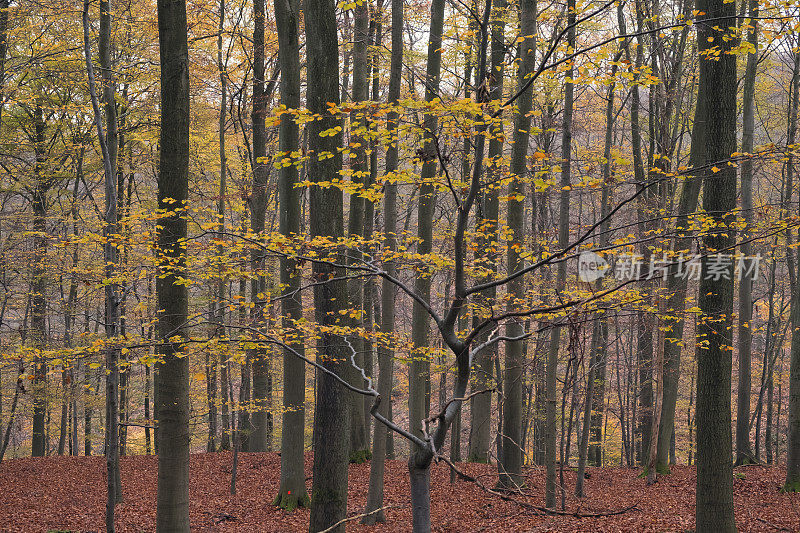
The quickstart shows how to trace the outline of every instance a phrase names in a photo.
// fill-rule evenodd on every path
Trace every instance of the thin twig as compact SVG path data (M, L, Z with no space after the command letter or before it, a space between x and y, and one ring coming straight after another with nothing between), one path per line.
M387 509L394 508L398 508L401 506L393 505L385 506L366 513L361 514L348 517L337 522L328 528L319 532L320 533L328 533L332 531L342 524L361 518L363 518Z

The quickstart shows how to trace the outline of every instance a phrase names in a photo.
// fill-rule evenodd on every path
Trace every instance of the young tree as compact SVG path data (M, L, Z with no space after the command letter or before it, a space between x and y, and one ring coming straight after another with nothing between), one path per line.
M384 268L389 276L395 277L397 273L396 264L391 255L397 248L397 187L392 174L398 169L398 149L399 139L397 133L399 114L394 111L387 115L387 127L392 141L387 148L385 166L386 179L384 187L384 224L385 248L390 259L385 262ZM384 477L388 430L386 424L378 423L375 427L373 439L373 455L370 467L370 481L363 523L370 525L385 521L385 515L381 509L383 505ZM387 100L390 105L396 105L399 100L403 57L403 0L392 0L390 77ZM378 414L388 419L393 381L393 362L394 352L389 344L381 342L378 346L378 394L385 399L379 406ZM395 332L395 311L396 285L384 277L382 281L381 296L381 332L390 333Z
M267 202L268 163L266 155L266 137L265 122L268 96L265 92L265 54L264 50L265 38L265 0L254 0L253 7L254 19L253 42L253 94L252 98L253 150L253 190L250 201L251 227L254 234L260 237L264 231ZM264 348L248 349L248 358L251 362L253 384L252 393L254 408L251 418L252 429L249 434L247 451L258 452L268 451L271 445L271 430L268 409L268 404L271 393L268 353ZM251 300L253 304L249 317L254 327L260 328L265 326L266 289L265 258L262 251L255 248L251 255L251 267L254 273L250 286Z
M753 312L752 277L742 276L739 283L738 354L739 378L737 391L736 444L736 464L758 463L750 445L750 425L751 368ZM747 42L754 48L748 53L743 88L742 131L741 152L747 155L753 151L755 123L755 87L758 56L758 47L757 20L759 9L757 0L751 0L748 37ZM753 161L748 158L741 163L741 206L744 225L740 248L740 253L746 257L750 256L753 248L749 239L753 230Z
M119 471L119 416L118 409L119 387L119 349L116 345L120 319L118 285L115 280L118 259L117 248L112 237L118 233L118 216L117 179L115 170L118 144L115 92L111 76L111 24L110 5L107 0L100 0L100 55L106 116L106 132L103 128L99 103L95 87L95 79L90 50L89 13L90 0L84 0L83 19L85 58L96 128L103 159L105 194L105 211L103 219L105 276L108 281L105 285L105 325L107 341L105 360L108 373L106 380L106 440L107 486L106 531L110 533L114 531L115 504L122 499Z
M558 366L558 354L562 327L553 324L550 333L550 341L546 366L546 402L545 449L546 482L545 507L554 509L556 502L556 393ZM574 105L574 85L572 81L574 74L574 62L570 61L565 75L567 79L564 90L564 107L562 121L561 165L560 188L560 203L558 233L558 250L565 250L569 241L569 223L572 135L572 124ZM569 52L574 52L576 43L576 19L575 0L569 0L567 6L567 44ZM560 295L566 287L566 262L560 262L557 267L556 294Z
M503 416L503 435L499 485L509 488L514 488L522 485L521 471L523 455L522 414L522 399L524 368L523 341L509 341L505 348L505 360ZM507 267L509 272L516 272L525 266L520 252L524 245L524 221L525 175L531 124L531 113L533 96L531 91L522 91L517 101L517 112L514 117L513 143L511 149L510 172L514 179L509 186L508 225L513 232L513 239L509 244L507 254ZM520 59L516 91L520 92L535 69L537 0L520 0L520 33L523 40L519 44ZM508 286L509 297L507 311L514 312L525 299L525 289L524 276L510 282ZM512 318L506 326L506 335L513 338L523 335L523 318Z

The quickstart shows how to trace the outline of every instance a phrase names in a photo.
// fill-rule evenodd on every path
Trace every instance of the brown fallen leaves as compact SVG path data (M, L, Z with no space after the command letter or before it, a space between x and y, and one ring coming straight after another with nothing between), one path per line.
M533 515L511 502L505 502L464 480L451 485L447 466L443 464L432 467L432 519L435 531L464 533L506 531L542 532L553 531L617 532L664 531L685 531L693 529L695 479L692 467L675 467L672 475L663 477L649 488L634 469L613 468L591 469L586 485L587 497L578 502L571 494L576 474L567 472L567 510L589 513L611 511L636 504L637 508L619 515L597 518ZM98 533L104 529L103 515L105 500L104 463L101 457L56 458L7 460L0 464L0 532L45 532L51 530ZM231 453L191 455L191 527L195 532L307 532L309 512L305 508L289 514L270 505L278 487L280 460L276 454L242 454L236 497L229 494ZM800 531L800 495L779 494L784 468L750 467L736 470L746 477L734 481L737 522L740 531L765 532ZM155 517L155 487L157 464L155 457L136 456L122 458L122 476L125 500L117 509L117 529L126 532L153 532ZM362 526L355 520L347 524L348 531L410 532L410 513L406 465L401 461L387 462L386 487L387 523L373 528ZM349 514L361 514L366 499L369 464L350 467ZM538 506L542 501L544 474L540 468L528 469L528 496L516 496ZM485 465L459 465L490 488L494 485L496 467ZM311 456L306 461L309 488Z

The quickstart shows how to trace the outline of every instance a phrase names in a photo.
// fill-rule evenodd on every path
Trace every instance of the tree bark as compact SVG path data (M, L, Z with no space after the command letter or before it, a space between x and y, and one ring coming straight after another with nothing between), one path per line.
M340 124L340 120L327 112L327 103L339 104L338 41L334 1L330 0L307 0L304 11L306 40L307 74L309 80L316 80L307 88L307 105L310 112L322 115L322 119L311 122L308 126L308 146L312 157L308 163L308 175L313 182L338 179L342 163L341 154L338 150L343 139L340 132L333 135L319 136L323 132ZM316 393L313 478L309 532L314 533L332 526L346 516L349 452L349 437L351 397L332 377L319 371ZM314 281L327 281L314 287L314 304L317 323L324 328L341 327L339 311L347 307L347 287L345 281L333 279L342 277L342 269L326 263L315 262L311 270ZM342 191L335 188L323 188L311 185L310 194L310 227L312 237L325 237L334 241L344 236ZM320 333L317 343L317 357L325 368L346 380L351 355L342 336L329 330ZM315 156L326 151L337 155L323 160ZM337 262L345 259L340 251L332 255ZM332 531L340 533L345 529L342 523Z
M429 409L429 339L430 317L428 312L415 300L412 310L412 337L413 351L409 371L409 426L412 434L421 437L422 420L427 418ZM438 120L435 114L427 113L424 118L423 126L425 130L422 153L422 168L420 174L421 185L419 195L417 218L417 252L421 257L432 252L434 201L436 192L432 182L438 167L434 133L437 129ZM426 88L425 95L426 101L433 101L438 95L441 70L441 49L444 20L444 0L433 0L431 4L431 22L429 36L425 84ZM425 301L429 301L431 292L431 274L427 271L426 264L421 264L414 278L414 291Z
M692 141L691 163L704 183L703 208L716 223L703 238L702 273L699 289L699 306L704 316L697 327L697 477L696 530L701 531L736 531L732 495L731 373L733 294L733 267L728 265L728 276L717 280L707 274L712 253L729 253L735 242L732 225L736 206L736 169L724 162L736 151L736 56L726 53L732 44L722 38L726 31L714 29L734 26L735 6L722 0L700 0L696 6L704 15L700 16L697 39L700 57L698 99ZM703 57L712 47L721 53L715 57ZM716 26L701 22L703 18L711 18Z
M791 308L792 333L791 340L791 352L789 378L789 405L788 412L787 465L786 481L784 485L784 491L791 492L800 492L800 276L795 275L794 287L792 287ZM797 120L800 97L800 52L794 52L794 65L790 95L789 118L787 145L791 146L796 142ZM791 182L795 173L795 163L792 153L787 155L786 168L787 181ZM799 269L795 272L800 273L800 254L795 254L795 264L791 265ZM791 188L787 186L787 203L790 203Z
M363 186L368 180L367 136L360 132L367 130L367 109L358 109L358 103L368 99L369 91L368 33L369 21L369 2L364 0L355 7L353 14L353 39L352 56L353 60L351 98L356 105L350 115L351 149L349 163L352 184ZM348 392L352 402L350 422L350 462L361 463L370 458L364 414L364 400L362 395L352 392ZM358 193L350 194L347 235L357 241L363 239L364 229L365 199ZM351 308L360 312L365 304L364 299L363 280L355 279L350 282L348 289L348 300ZM350 336L349 340L357 354L355 360L359 368L364 368L364 343L362 337L356 334ZM349 365L350 383L357 388L365 388L360 372L354 366ZM364 321L359 316L351 318L351 324L354 329L362 328ZM348 254L348 265L356 264L357 258L352 254Z
M268 163L266 159L266 141L265 118L267 107L265 88L265 0L254 0L253 5L254 20L253 43L253 74L252 119L253 189L250 200L251 230L260 240L265 229L265 221L267 198ZM271 393L269 385L269 364L267 351L260 347L248 351L248 358L251 362L252 378L252 411L250 418L251 428L243 428L248 438L246 451L261 452L269 450L271 438L268 426L268 406ZM265 326L266 288L266 263L263 251L257 248L251 251L251 266L254 276L250 284L251 301L253 305L250 315L251 326L259 330Z
M226 223L225 219L227 186L226 120L227 102L227 63L223 58L223 37L225 21L225 0L219 0L219 10L217 48L217 66L220 85L220 105L218 121L219 161L219 184L217 204L217 227L220 233L218 239L220 243L216 248L217 258L225 257L225 247L223 243ZM213 386L208 385L209 407L209 436L208 445L209 451L216 451L217 425L217 370L219 369L221 385L221 422L220 449L229 449L228 431L229 417L227 401L227 361L223 350L217 353L211 353L207 361L209 382L213 380ZM227 278L224 273L225 264L220 262L217 271L218 279L212 295L211 305L212 335L218 339L225 337L225 301Z
M545 436L546 491L545 508L556 508L556 422L558 354L562 327L554 324L550 332L551 336L546 366L546 413ZM566 248L569 238L569 221L572 133L572 123L574 100L574 86L571 80L575 72L571 61L565 75L567 80L564 91L564 104L562 126L559 224L558 229L558 249L562 250ZM576 42L576 23L575 0L568 0L567 11L567 43L568 49L574 50ZM566 285L566 263L562 261L557 268L557 277L555 289L557 298L564 290Z
M735 464L757 463L750 444L750 409L753 300L752 295L753 279L749 276L739 276L738 353L739 377L737 391L736 455ZM748 54L743 90L743 114L741 152L747 155L753 151L755 122L754 113L755 86L758 52L757 20L759 9L757 0L750 0L750 28L747 41L755 48ZM744 224L740 253L746 258L752 254L752 245L749 241L753 223L753 164L751 159L747 158L741 163L741 207Z
M503 433L499 485L512 489L523 485L521 470L523 461L522 406L522 396L524 384L524 368L523 341L512 341L505 344L505 362L503 414ZM517 112L514 117L513 142L511 150L510 173L514 178L509 186L508 227L513 233L513 240L509 242L507 254L507 271L512 273L522 269L525 264L521 252L524 247L525 237L524 211L526 164L531 124L532 92L524 90L517 100ZM519 46L520 63L518 72L517 93L521 90L535 70L537 0L520 0L520 32L523 39ZM508 289L509 297L507 308L511 313L524 302L526 293L524 276L509 282ZM513 318L506 326L506 336L513 338L523 335L523 318Z
M35 258L33 266L31 290L31 342L37 353L34 359L32 444L32 457L43 457L46 453L45 432L47 372L47 364L41 352L47 345L46 317L47 305L46 297L47 279L47 270L46 266L48 243L46 220L47 212L47 194L50 186L43 175L46 160L45 143L45 125L41 105L37 104L34 110L35 150L35 184L32 194L33 226L35 232L34 241Z
M186 0L158 0L159 45L161 69L161 119L158 205L161 212L158 223L157 240L160 273L156 286L159 315L158 324L162 360L158 364L158 393L157 397L158 441L157 511L156 528L159 533L189 532L189 375L188 358L182 356L180 344L170 339L187 337L188 303L188 289L180 280L186 276L186 250L187 224L182 212L188 201L189 133L189 75L186 9Z
M387 129L392 142L386 148L384 194L384 218L385 254L390 258L383 264L389 276L396 277L397 267L392 255L397 247L397 186L392 174L398 169L398 147L397 130L399 115L395 110L387 115ZM362 523L372 525L378 522L385 522L385 515L383 511L375 511L383 506L385 465L387 446L387 426L376 422L373 440L373 455L370 467L370 476L366 507L364 513L374 513L363 518ZM403 0L392 0L391 39L391 52L388 95L387 100L390 105L396 105L399 100L403 57ZM394 351L391 344L378 341L378 393L382 399L377 413L390 420L391 395L393 380ZM395 302L397 289L393 283L384 278L382 282L381 297L381 319L380 330L385 334L393 334L395 330Z
M283 411L281 441L281 484L274 504L288 510L310 505L305 483L304 465L305 399L305 363L294 355L285 350L283 357ZM288 109L298 109L300 105L299 0L274 0L274 6L279 46L278 52L281 72L280 103ZM305 349L297 323L303 317L303 304L300 289L302 270L297 261L290 257L282 257L280 265L280 281L284 291L284 297L281 301L283 327L298 339L289 346L299 353L304 355ZM293 163L280 169L279 180L280 232L285 237L290 240L300 233L300 192L295 186L298 180L298 166ZM299 127L290 113L281 116L279 135L281 158L292 157L291 153L299 150Z

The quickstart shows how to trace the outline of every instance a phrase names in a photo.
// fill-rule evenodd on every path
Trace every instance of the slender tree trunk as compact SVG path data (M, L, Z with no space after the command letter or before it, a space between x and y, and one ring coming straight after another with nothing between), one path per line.
M226 227L226 218L227 173L228 171L226 145L226 129L227 85L228 79L226 62L223 58L223 40L225 17L225 0L220 0L217 48L217 66L219 73L221 97L219 116L219 128L220 171L219 192L217 204L217 221L220 233L224 232ZM221 422L220 450L230 450L230 418L228 397L229 371L229 365L224 352L220 352L217 362L220 372ZM226 333L225 324L225 309L226 289L228 285L227 277L223 275L226 265L220 263L216 294L216 309L214 318L216 325L216 337L224 337ZM220 244L217 251L219 257L223 257L224 245Z
M171 342L171 338L187 336L186 325L188 317L188 288L178 280L186 275L186 260L185 241L187 234L187 223L181 212L188 200L189 128L189 75L186 9L186 0L158 0L159 45L161 69L161 103L160 170L158 184L159 208L164 210L158 221L157 242L161 272L156 285L159 315L158 325L163 361L158 364L158 393L156 406L158 423L157 532L189 532L189 375L188 358L180 356L181 345Z
M582 426L579 442L579 456L575 489L574 493L576 497L580 498L584 496L584 486L586 465L588 456L588 451L591 428L591 412L592 400L594 395L595 379L595 370L601 337L600 327L603 319L595 320L594 325L590 350L590 356L587 373L587 381Z
M110 236L119 233L118 224L119 192L117 188L117 158L119 143L118 123L116 101L116 85L113 78L111 20L111 0L100 0L100 32L99 51L103 89L103 100L106 123L106 133L107 155L105 196L106 202L104 233L107 239L104 248L104 256L106 263L106 278L112 280L116 277L119 263L118 250ZM119 363L120 351L115 339L110 346L106 348L106 367L108 372L106 380L106 430L108 475L114 477L114 496L116 504L122 501L122 495L119 465L119 419L120 377ZM106 315L105 320L106 337L113 339L119 336L121 323L120 305L121 301L119 283L113 282L106 285Z
M73 372L71 367L65 364L62 367L62 405L58 451L58 455L63 455L68 444L68 453L72 456L73 444L69 431L70 404L74 399ZM78 245L73 243L72 264L66 303L64 301L64 346L69 350L72 346L72 330L74 323L75 304L77 297L77 284L76 269L78 262ZM72 237L77 236L77 194L80 181L76 178L73 190L72 206L70 211L72 222ZM83 149L78 154L76 165L80 168L76 174L80 175L83 161ZM0 323L2 323L2 313L0 313Z
M375 376L375 328L381 321L381 312L380 303L376 293L376 282L373 278L369 278L364 281L364 322L365 334L364 341L364 363L363 368L368 376ZM370 30L369 45L372 50L368 57L371 88L371 101L376 102L380 101L378 55L376 51L382 44L382 36L383 0L378 0L372 17L370 21ZM370 149L368 182L364 187L375 187L378 181L378 154L379 146L377 140L373 138L369 142ZM364 231L365 242L371 241L374 237L375 226L377 222L376 217L375 202L365 200ZM373 398L364 395L362 398L367 448L370 448L371 436L372 416L370 412ZM377 126L372 117L368 124L371 132L377 132ZM370 244L367 248L369 255L374 257L377 250Z
M208 430L206 446L206 451L210 453L216 451L217 419L216 405L217 385L217 375L216 371L217 361L216 355L210 350L204 354L204 366L206 382L206 401ZM210 339L215 336L217 329L215 318L216 309L214 288L211 288L209 298L209 315L211 323L209 334Z
M409 426L412 434L422 437L422 420L428 417L429 397L429 337L430 317L427 311L418 303L414 301L412 311L412 337L413 351L409 371ZM422 152L422 166L420 177L422 184L420 188L417 218L417 253L423 257L432 251L432 245L435 189L432 182L438 167L434 135L438 122L436 115L428 113L424 118L425 133ZM431 4L431 21L429 37L425 84L426 88L425 101L433 101L438 95L441 71L442 35L444 20L444 0L433 0ZM414 290L424 301L429 301L431 292L431 278L425 264L421 264L418 272L414 279ZM413 449L409 459L409 468L414 471L412 466L415 453ZM412 474L412 503L414 500L413 479Z
M150 455L152 452L152 442L151 429L152 423L150 409L150 390L151 392L150 383L151 380L150 375L150 365L145 363L144 390L144 417L146 426L145 429L145 451L146 455Z
M562 327L555 325L551 329L551 335L546 367L546 413L545 436L546 493L545 504L546 508L556 508L556 422L558 355ZM572 133L572 123L574 99L574 86L571 80L575 72L571 61L565 75L567 80L564 91L564 105L562 127L560 195L560 204L558 234L558 249L563 250L567 246L569 238L569 221ZM574 50L576 41L576 23L575 0L568 0L567 35L567 47ZM557 268L556 293L557 298L564 291L566 284L566 262L560 262Z
M522 400L524 381L524 370L523 341L511 341L505 345L505 361L502 448L499 485L513 489L522 485L521 471L523 459ZM520 252L524 247L524 215L525 183L522 178L526 175L527 157L531 123L530 112L532 108L532 91L524 90L517 101L517 113L514 118L513 141L511 152L510 173L514 178L509 187L508 226L513 232L513 240L509 243L507 255L508 272L512 273L521 270L525 264ZM520 4L520 32L523 39L519 46L520 61L516 92L522 89L535 68L536 52L536 30L537 0L522 0ZM508 310L512 312L524 302L526 293L524 276L520 276L508 284ZM506 327L506 336L513 338L523 335L523 318L518 318L510 321Z
M765 427L765 457L767 464L774 464L773 451L773 434L772 430L773 420L773 396L774 386L773 365L770 365L767 377L767 409Z
M752 329L753 304L752 291L753 281L750 276L740 274L739 285L738 347L739 378L737 392L736 457L735 464L757 463L750 444L750 413ZM748 54L743 91L743 119L741 153L748 154L753 151L753 141L755 125L754 112L755 87L758 53L757 19L759 10L757 0L750 0L750 28L747 41L755 48ZM748 258L752 252L752 246L749 240L753 222L753 165L751 159L747 158L741 163L741 206L744 225L740 253Z
M36 182L32 193L33 227L35 232L34 243L35 255L31 288L31 343L37 351L34 362L33 399L32 456L41 458L46 454L45 434L47 371L47 364L41 352L46 346L47 341L46 320L47 303L46 299L47 277L46 261L48 242L46 221L47 211L46 197L49 187L43 175L46 160L45 147L45 125L41 106L37 103L34 112L35 144L35 166Z
M368 31L369 23L369 2L365 0L356 5L353 13L352 82L351 96L354 103L365 101L369 95ZM368 162L366 153L367 137L357 132L367 129L366 109L354 109L350 114L351 148L349 163L352 184L362 186L367 182ZM365 426L364 407L364 400L361 394L348 392L352 402L350 422L350 462L359 463L369 459L370 453ZM357 194L350 194L347 236L359 240L363 237L365 204L364 198ZM356 310L361 311L364 304L363 291L363 280L355 279L350 282L348 289L348 298L349 306ZM355 360L360 369L364 367L364 343L361 335L351 335L349 340L356 352ZM350 383L355 387L364 388L364 383L359 370L349 364ZM363 320L359 317L350 318L352 327L357 329L363 326ZM348 264L354 264L358 259L352 254L348 254Z
M784 491L791 492L800 492L800 275L800 254L796 254L796 261L790 264L790 268L794 267L798 268L794 277L791 300L791 323L792 327L790 369L789 374L789 397L788 420L787 455L786 463L787 467L786 481L784 485ZM794 52L794 66L790 93L789 122L787 141L787 145L792 146L796 141L798 109L800 100L800 52ZM791 153L787 156L786 167L787 182L791 183L795 173L795 162ZM791 187L787 187L787 203L791 203Z
M264 232L267 198L268 163L266 159L266 141L265 118L267 107L266 94L264 90L265 82L265 0L254 0L253 5L254 20L253 43L253 105L252 110L253 140L253 190L250 201L251 227L253 233L260 236ZM244 427L248 436L246 451L261 452L268 450L271 437L268 433L269 373L268 353L264 348L248 349L248 358L251 362L252 378L252 399L251 428ZM252 327L259 329L264 328L266 299L266 266L264 252L255 248L251 253L251 267L253 274L250 287L252 307L250 317Z
M217 48L217 65L220 83L220 105L218 125L219 149L219 163L220 173L217 206L217 222L220 233L224 233L226 225L227 164L226 137L227 81L227 64L223 57L223 37L225 21L225 0L219 0L219 14ZM212 364L219 369L220 377L221 420L220 449L229 449L229 418L227 396L227 359L224 351L220 351L216 358L212 358ZM225 312L226 306L225 301L227 282L227 278L224 274L225 265L220 263L218 270L218 276L214 305L215 337L220 338L225 337ZM217 250L218 257L224 257L224 245L220 244ZM216 435L216 415L213 420L214 429ZM216 382L216 370L213 376ZM220 235L220 241L224 240ZM211 415L209 419L211 424Z
M284 385L281 445L281 483L278 495L273 503L287 510L309 505L309 498L306 490L304 469L305 391L305 363L294 355L285 350L283 357L283 381ZM300 108L299 0L274 0L274 7L279 43L279 57L281 73L280 102L288 109ZM290 346L300 354L305 354L305 347L296 323L303 317L303 304L300 290L301 276L301 267L296 260L289 257L281 257L280 280L285 296L281 301L283 328L291 332L298 340ZM300 191L295 186L298 180L298 167L294 164L281 167L279 180L280 231L289 240L300 233ZM291 157L291 153L299 151L299 127L289 113L282 115L279 134L281 157Z
M106 433L105 451L107 471L106 531L110 533L115 530L114 515L116 502L121 500L121 484L119 478L119 414L118 410L119 392L119 349L116 344L119 333L119 298L118 285L115 281L118 259L117 248L111 237L117 234L118 213L117 182L115 169L118 141L115 92L111 75L111 32L110 5L107 0L100 0L100 40L99 47L107 130L103 131L99 102L95 87L95 79L91 56L90 45L89 13L90 1L85 0L83 14L85 58L96 128L103 158L105 181L105 210L103 218L105 277L109 282L105 284L105 330L107 341L105 361L108 372L106 379Z
M23 390L22 376L24 372L23 362L20 360L18 368L18 375L15 387L15 391L13 396L11 405L9 411L9 419L7 423L2 442L0 446L0 463L2 461L9 443L11 431L16 418L16 412L20 390Z
M670 269L667 279L667 297L665 315L663 322L664 332L663 355L663 390L656 465L657 472L665 473L669 471L668 461L671 434L675 425L675 419L680 371L680 362L684 325L683 313L688 290L688 277L678 277L676 269ZM683 254L687 258L691 245L691 237L687 236L690 225L690 216L697 208L701 182L699 178L690 175L684 182L678 204L675 228L676 236L673 243L673 254L679 257ZM694 125L699 133L704 124Z
M91 405L92 395L88 386L87 387L84 394L84 456L92 456L92 422L93 410ZM85 369L85 384L89 385L91 381L91 373L88 366Z
M396 277L397 267L392 257L397 245L397 186L391 177L398 167L398 151L399 139L395 140L397 135L399 115L395 110L387 115L387 128L393 141L387 148L385 173L387 177L384 186L384 220L385 252L389 259L383 264L389 276ZM365 513L374 513L365 517L361 522L369 525L385 521L385 514L381 511L374 512L383 506L385 464L388 440L387 428L384 424L376 423L373 440L373 457L371 462L369 486ZM402 69L403 47L403 0L392 0L391 39L391 52L388 95L388 104L395 105L399 101ZM377 346L379 374L377 387L381 400L377 411L380 415L390 419L391 396L393 381L394 350L391 343L379 342ZM393 334L395 330L395 313L396 285L383 278L381 294L381 319L380 330L385 334Z

